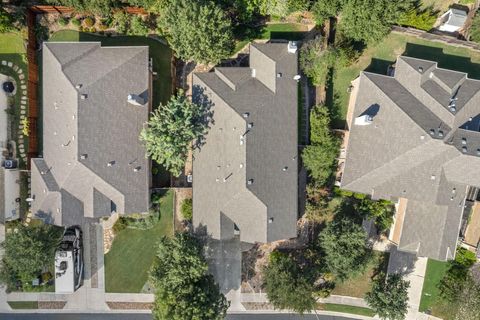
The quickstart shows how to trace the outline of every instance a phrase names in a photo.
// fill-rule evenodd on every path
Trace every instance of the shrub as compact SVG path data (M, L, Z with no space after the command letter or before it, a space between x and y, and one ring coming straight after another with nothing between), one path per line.
M72 20L71 18L71 23L75 26L79 27L81 25L81 21L77 18L73 18Z
M123 216L121 216L115 223L113 226L113 230L115 234L119 233L120 232L126 228L127 226L126 218Z
M365 197L356 207L360 214L371 219L374 219L376 227L382 232L383 232L389 229L393 222L393 216L395 212L395 208L393 203L386 200L382 200L374 201Z
M108 26L102 23L101 22L98 26L99 31L103 32L103 31L107 30Z
M118 33L125 34L128 32L129 28L129 15L123 11L119 11L114 14L111 25L111 27L115 28Z
M184 199L181 206L181 211L182 217L186 220L191 221L193 217L193 204L192 199Z
M91 27L93 26L95 22L93 18L89 17L88 17L84 19L83 22L86 27Z
M412 27L418 29L427 31L433 28L433 26L437 18L435 13L432 10L428 9L421 11L415 8L413 8L408 11L402 14L399 19L397 23L401 25L406 26Z
M69 21L69 19L65 17L64 18L63 16L59 18L58 23L60 26L64 26L68 25Z
M145 36L149 33L149 29L146 23L142 18L141 16L136 15L131 19L130 26L128 33L130 35L136 35Z
M96 28L95 27L91 27L89 30L89 32L94 33L96 32Z

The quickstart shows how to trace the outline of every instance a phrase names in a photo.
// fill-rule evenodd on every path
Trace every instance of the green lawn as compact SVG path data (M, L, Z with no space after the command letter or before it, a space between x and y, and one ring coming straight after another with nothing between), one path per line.
M388 252L382 252L374 251L372 260L369 263L366 269L363 273L356 276L341 283L336 283L335 287L331 294L336 295L350 296L355 297L364 298L365 294L371 289L371 281L373 276L380 271L386 272L388 264L389 254Z
M307 31L306 27L304 25L292 23L275 23L273 24L269 24L265 26L261 29L259 34L255 36L246 37L245 39L238 40L235 47L235 52L237 52L243 48L246 44L255 39L277 39L294 40L298 40L302 39ZM242 32L243 31L236 31L242 33Z
M419 310L422 312L428 311L432 307L439 297L439 293L438 285L448 269L449 265L447 262L428 259L427 266L422 293Z
M8 301L8 303L12 309L38 309L38 302L36 301Z
M22 69L25 76L25 85L27 82L28 70L26 60L26 51L23 38L19 33L0 33L0 61L12 62L13 64L18 66ZM0 65L0 73L4 74L13 78L17 84L17 92L15 96L14 107L14 114L10 115L10 120L11 118L13 128L18 128L20 121L20 99L23 90L20 89L20 81L19 76L11 67ZM14 130L14 135L12 138L18 143L18 137L17 130ZM25 165L20 157L19 159L19 166L25 169ZM25 150L28 151L28 138L24 140ZM27 109L28 107L28 100L27 102Z
M156 40L150 38L139 36L115 36L109 37L87 33L84 33L72 30L62 30L55 33L50 37L49 41L101 41L103 46L149 46L149 52L150 56L153 60L153 71L158 73L156 79L154 77L153 86L153 105L154 107L158 106L160 102L165 103L171 95L172 90L171 64L172 52L170 48Z
M115 292L136 293L141 292L142 288L147 281L148 276L148 272L152 264L156 251L156 243L164 236L169 236L173 235L173 190L168 190L162 198L160 206L160 220L152 229L146 230L131 229L127 228L119 232L115 237L112 248L105 256L105 264L106 292Z
M367 48L357 62L349 67L338 69L333 80L333 86L329 87L327 101L329 105L336 105L333 115L335 120L334 125L341 128L344 122L348 106L349 94L347 90L352 80L356 79L362 70L385 74L389 65L395 62L397 56L402 54L407 56L438 61L440 67L451 69L468 73L470 78L480 79L480 53L464 48L456 47L440 43L428 41L396 33L392 33L381 42L373 46ZM333 103L333 97L335 97L335 103Z
M335 304L326 303L321 305L322 310L329 311L346 313L372 317L375 315L374 311L368 308L352 306L349 305Z

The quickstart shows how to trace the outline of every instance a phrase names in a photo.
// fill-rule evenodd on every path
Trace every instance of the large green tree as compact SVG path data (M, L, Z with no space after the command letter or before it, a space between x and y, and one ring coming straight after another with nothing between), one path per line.
M72 7L80 11L85 11L90 13L94 13L103 15L107 15L111 13L112 8L119 6L122 3L118 0L46 0L46 2L51 4Z
M234 44L231 22L225 15L221 8L213 2L204 0L169 0L158 19L158 26L168 39L170 45L178 57L185 60L192 60L203 63L218 63L222 58L226 58L233 52Z
M322 25L326 19L337 16L341 10L343 5L346 0L317 0L313 5L311 10L317 22L317 24Z
M19 224L15 229L16 231L9 233L0 247L6 251L0 265L0 280L8 285L12 285L11 280L17 279L24 283L30 283L32 279L37 278L45 267L53 265L54 253L61 239L62 229L48 225L43 225L32 227L27 227Z
M376 201L366 198L360 201L357 206L357 210L364 216L374 220L376 226L381 232L385 231L390 228L393 222L393 216L395 212L395 207L393 203L389 201L385 200L380 200Z
M324 254L324 262L328 271L334 274L338 280L342 281L364 270L367 263L371 255L371 250L367 243L367 235L362 226L351 218L337 213L337 217L331 222L327 226L320 234L318 240L318 244L321 250Z
M287 254L276 251L274 251L270 256L268 265L263 269L265 290L269 301L278 309L287 309L292 310L298 313L303 313L315 309L316 300L314 296L314 290L313 281L309 279L307 274L292 257Z
M413 4L413 0L398 0L394 1L388 0L347 0L344 5L341 15L340 24L340 28L344 34L348 37L358 41L362 41L366 43L372 43L381 40L385 35L389 33L391 26L396 23L402 14L412 8Z
M321 186L327 183L335 170L336 160L339 150L338 140L333 136L329 129L330 119L328 110L325 106L317 105L312 110L310 116L311 145L309 145L302 151L302 157L304 165L308 171L311 178L314 180L315 184Z
M229 304L221 293L213 278L208 272L208 267L202 253L202 247L198 240L188 233L176 233L173 238L163 237L159 244L156 258L150 274L150 278L155 288L155 302L153 312L154 318L158 320L217 320L224 319Z
M179 90L178 94L173 96L165 105L161 105L152 112L146 127L141 131L140 140L145 143L147 155L160 164L164 165L166 169L176 176L180 175L184 167L186 158L192 144L203 136L206 132L208 124L207 119L208 110L206 105L197 105L188 100L183 91Z
M387 277L383 275L378 276L373 282L371 291L366 294L365 299L368 304L378 316L382 319L397 320L401 320L405 318L407 312L408 302L408 289L410 285L408 281L403 280L401 274L392 274Z

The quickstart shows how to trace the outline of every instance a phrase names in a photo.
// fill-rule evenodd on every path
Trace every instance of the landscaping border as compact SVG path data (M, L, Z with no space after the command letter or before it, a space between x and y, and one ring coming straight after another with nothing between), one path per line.
M451 37L452 36L443 35L432 33L426 31L420 30L414 28L397 26L392 26L392 33L404 34L417 37L417 38L425 40L434 42L438 42L449 45L453 45L473 50L473 51L480 52L480 44L471 41L463 40Z

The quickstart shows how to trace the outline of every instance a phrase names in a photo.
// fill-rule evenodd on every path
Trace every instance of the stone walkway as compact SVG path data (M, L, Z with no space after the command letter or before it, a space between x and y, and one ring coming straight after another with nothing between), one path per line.
M20 110L20 123L18 129L18 144L17 148L20 156L26 164L27 158L25 146L25 136L23 131L25 126L28 122L27 115L28 114L27 107L27 88L25 74L23 69L9 61L2 60L1 64L10 68L15 72L21 84L16 83L15 90L21 91ZM15 102L18 103L18 101Z

